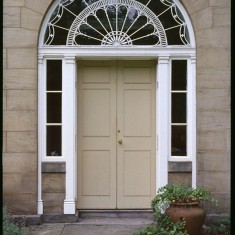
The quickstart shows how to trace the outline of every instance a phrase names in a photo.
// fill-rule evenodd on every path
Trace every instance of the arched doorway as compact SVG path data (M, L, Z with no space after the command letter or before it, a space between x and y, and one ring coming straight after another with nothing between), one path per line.
M100 195L107 194L107 190L115 186L112 192L114 196L120 192L117 182L123 182L125 174L129 174L126 181L119 187L121 188L131 188L127 185L137 185L139 171L146 168L145 172L151 172L151 181L143 181L143 185L139 188L135 186L132 192L121 194L119 201L124 201L124 195L133 196L133 191L138 191L137 198L142 194L146 196L146 192L140 190L147 184L151 185L148 191L150 192L144 200L150 200L158 188L168 183L168 161L191 161L193 169L192 185L195 185L195 153L196 149L195 140L195 45L194 36L191 24L185 10L178 1L166 0L157 1L117 0L69 0L61 0L54 3L46 15L41 31L39 43L39 162L66 162L66 197L64 201L64 214L74 214L77 207L77 199L83 200L80 193L85 181L87 181L83 189L87 199L91 197L90 193L98 183L94 180L103 172L103 186L107 179L107 175L113 179L111 172L118 176L113 180L108 180L107 187L96 189L94 194L101 190ZM125 64L137 64L128 66L128 73L139 81L138 85L146 83L143 76L139 78L139 74L146 74L139 68L147 68L142 64L153 64L150 70L154 69L151 90L154 94L151 99L131 112L129 116L123 119L132 117L133 122L137 119L134 129L138 128L143 119L134 118L133 114L140 110L144 110L151 102L151 115L141 115L155 121L151 127L153 139L151 147L138 150L134 148L125 150L130 154L127 158L126 165L134 166L135 160L130 152L135 151L137 157L142 150L141 156L148 158L143 152L150 151L154 152L149 159L154 159L147 163L150 167L146 167L141 158L134 168L125 168L123 164L119 174L116 173L120 167L117 163L106 169L106 173L101 169L110 161L117 162L118 150L121 144L115 144L114 150L110 149L86 149L82 144L90 136L86 134L88 130L92 133L99 124L93 125L92 116L98 105L91 105L94 100L102 106L106 104L105 94L94 96L99 93L84 93L78 85L80 81L77 77L82 77L86 86L91 85L93 78L98 76L100 69L99 63L104 63L108 60L115 64L121 64L120 60ZM116 86L111 89L118 91L113 93L108 104L115 98L117 101L111 105L117 114L109 113L106 117L115 116L112 120L117 120L119 109L123 111L123 105L118 109L118 103L124 103L116 98L121 89L117 81L122 80L122 75L107 77L101 75L101 84L105 84L104 80L115 81ZM80 74L91 60L98 62L92 68L97 67L92 78ZM42 214L43 208L40 186L41 173L39 168L39 189L38 212ZM131 103L130 100L137 100L143 94L139 94L128 100L127 111L140 102ZM90 102L78 105L80 92L84 94ZM124 131L117 128L114 132L115 142L122 141L125 137L119 138L118 131ZM121 66L114 65L108 74L117 74ZM86 122L79 124L80 117L87 111ZM106 157L107 151L116 153L114 158L110 160ZM91 143L100 145L98 140L94 143L94 137L100 139L102 135L92 135ZM138 208L135 203L132 207L128 202L125 206L119 208ZM92 90L106 90L100 87L98 80L93 82L98 88ZM50 87L50 81L57 81L58 86ZM101 160L94 162L95 157L101 153ZM96 208L91 202L86 208ZM102 119L102 111L95 114ZM114 208L118 207L118 201L116 197ZM83 105L86 109L81 109L77 116L77 111ZM99 163L101 168L94 173L94 169L98 168ZM85 130L82 141L80 134ZM83 168L77 167L77 160ZM93 70L90 65L89 73ZM134 145L139 146L138 140ZM130 182L130 178L137 179ZM78 65L82 64L80 71ZM100 129L105 130L105 125ZM84 156L89 156L83 161ZM139 179L149 178L145 176ZM122 100L123 94L119 95ZM137 135L136 140L141 138ZM86 61L81 63L76 61ZM141 89L146 91L146 87ZM96 196L94 201L98 201ZM93 165L93 169L89 168ZM101 208L105 206L97 206Z

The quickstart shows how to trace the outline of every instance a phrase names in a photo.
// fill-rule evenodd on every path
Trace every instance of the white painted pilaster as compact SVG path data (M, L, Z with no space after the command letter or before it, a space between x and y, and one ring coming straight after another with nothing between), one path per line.
M192 187L196 187L196 171L197 166L196 155L196 108L196 57L192 57L189 61L188 70L188 94L187 98L188 102L188 108L187 106L188 112L188 154L191 158L192 162Z
M62 98L62 142L62 154L66 162L66 193L64 203L64 214L75 214L76 210L76 152L75 148L76 144L75 142L76 134L76 114L75 116L76 110L75 106L76 102L75 86L76 66L75 57L71 56L66 56L64 60L63 66L63 70L62 91L63 89Z
M43 214L43 209L42 190L42 178L41 167L42 157L44 154L44 140L45 136L44 131L44 117L45 113L44 100L45 92L41 92L46 90L45 89L45 77L44 75L45 67L43 64L43 57L39 55L38 60L38 87L41 89L38 89L38 197L37 210L37 214Z
M156 188L157 190L161 187L166 185L168 182L168 157L169 153L168 152L170 140L169 142L169 130L168 132L169 124L169 114L170 116L169 107L169 80L170 82L169 75L169 56L161 56L158 58L157 75L157 82L158 82L156 107L157 113L156 115L157 119L157 126L156 124L157 130L156 129L157 137L157 149L156 172L156 181L157 183Z

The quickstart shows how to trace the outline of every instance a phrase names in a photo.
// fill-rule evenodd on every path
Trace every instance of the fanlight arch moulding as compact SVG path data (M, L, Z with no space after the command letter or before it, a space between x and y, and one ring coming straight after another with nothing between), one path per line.
M64 203L64 214L75 214L76 208L76 182L77 178L76 161L77 156L76 149L76 104L77 100L76 87L76 59L105 59L109 58L120 59L155 59L157 63L156 79L158 84L156 101L157 145L157 158L156 171L157 189L168 182L168 161L192 161L192 185L196 187L196 91L196 60L195 39L192 25L185 9L178 0L56 0L50 7L44 18L39 35L38 52L38 154L38 214L43 214L42 185L42 179L41 166L42 162L66 162L66 193ZM182 158L172 158L170 152L170 120L171 100L170 96L171 64L171 59L182 59L187 61L187 114L188 120L187 125L188 137L187 141L188 155ZM62 156L46 156L46 104L47 100L46 89L47 60L62 60L62 121L61 125L62 131Z
M52 5L45 17L41 30L39 40L39 48L60 48L65 47L69 48L100 47L120 47L131 48L145 46L143 47L170 48L175 48L179 47L188 48L195 48L195 43L193 29L188 16L181 4L176 0L85 0L57 0Z

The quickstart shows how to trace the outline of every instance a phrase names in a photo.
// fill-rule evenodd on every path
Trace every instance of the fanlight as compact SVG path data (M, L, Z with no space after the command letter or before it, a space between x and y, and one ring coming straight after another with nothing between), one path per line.
M66 45L70 46L91 45L114 46L153 45L160 46L175 45L188 45L189 41L187 28L183 18L178 8L172 0L62 0L57 7L49 20L44 40L44 45Z

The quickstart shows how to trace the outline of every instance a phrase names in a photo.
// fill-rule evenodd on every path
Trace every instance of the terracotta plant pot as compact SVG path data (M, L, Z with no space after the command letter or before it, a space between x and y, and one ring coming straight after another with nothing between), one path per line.
M200 233L206 217L206 213L205 213L204 209L199 206L199 202L192 202L190 203L176 203L172 204L166 209L165 214L172 218L172 220L176 222L177 221L182 220L180 219L185 218L186 222L186 231L191 235L199 235Z

